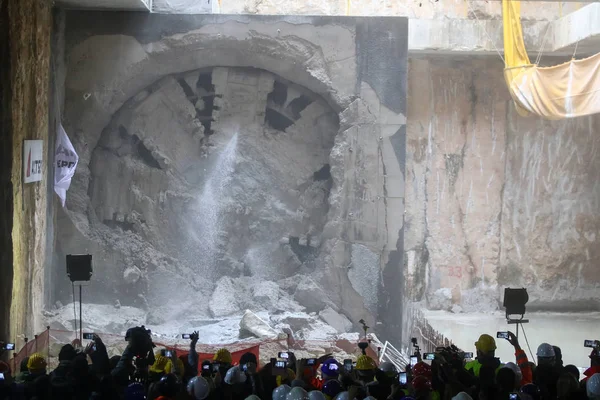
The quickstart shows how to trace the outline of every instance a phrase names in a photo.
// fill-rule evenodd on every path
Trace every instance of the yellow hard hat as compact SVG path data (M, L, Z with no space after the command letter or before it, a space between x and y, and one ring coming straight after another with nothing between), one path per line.
M296 379L296 376L293 370L288 368L287 369L287 374L285 377L283 376L278 375L276 378L276 382L277 386L278 387L282 385L285 378L287 378L289 382L291 382Z
M491 336L486 334L482 334L477 342L475 342L476 349L484 353L489 353L497 349L495 339Z
M355 369L360 371L369 370L373 370L377 368L377 366L374 360L370 357L366 355L362 355L357 358L356 366Z
M159 353L155 355L155 361L153 365L149 368L150 371L156 373L161 373L166 372L166 368L170 361L169 359L163 356Z
M223 348L220 348L215 354L213 360L214 361L221 363L231 364L232 362L232 358L231 354L227 349Z
M45 370L47 365L45 358L39 353L35 353L30 356L28 361L27 364L27 368L30 372L39 371Z
M184 365L182 360L178 359L177 360L178 376L183 377L185 371L184 370ZM172 360L169 360L169 361L165 367L164 371L168 374L172 372L173 368Z

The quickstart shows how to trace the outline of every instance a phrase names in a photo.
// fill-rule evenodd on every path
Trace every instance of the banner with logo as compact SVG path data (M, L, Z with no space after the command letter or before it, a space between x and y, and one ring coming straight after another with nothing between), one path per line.
M79 158L75 150L62 125L60 125L58 131L55 154L55 162L54 189L61 200L62 206L65 207L66 193L69 188L77 166Z
M24 183L28 183L37 182L42 180L43 145L43 140L25 140L23 148L23 161Z

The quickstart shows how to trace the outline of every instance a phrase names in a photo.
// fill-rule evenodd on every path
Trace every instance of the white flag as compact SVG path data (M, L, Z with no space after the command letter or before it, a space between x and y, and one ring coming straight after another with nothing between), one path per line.
M60 125L58 132L55 153L55 162L54 189L58 196L60 197L63 208L66 200L66 193L69 188L77 166L79 158L75 150L62 125Z

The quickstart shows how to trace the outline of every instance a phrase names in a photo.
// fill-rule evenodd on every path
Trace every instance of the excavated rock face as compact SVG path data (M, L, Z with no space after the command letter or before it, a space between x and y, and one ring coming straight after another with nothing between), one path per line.
M67 13L67 128L82 159L71 189L66 212L58 214L58 252L65 254L86 251L95 255L94 283L86 290L89 301L150 308L149 320L155 324L195 314L209 319L240 315L247 309L288 315L297 330L317 318L293 314L312 311L344 333L361 318L374 327L378 319L389 319L391 331L400 325L402 246L404 176L406 21L271 17L193 16L91 14ZM62 298L69 293L65 284Z

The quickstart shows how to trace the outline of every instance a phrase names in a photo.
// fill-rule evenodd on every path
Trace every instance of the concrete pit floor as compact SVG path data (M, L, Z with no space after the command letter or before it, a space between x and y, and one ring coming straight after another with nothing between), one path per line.
M534 356L539 344L546 342L561 348L563 356L564 365L572 364L582 369L589 367L589 356L591 349L584 347L584 340L589 339L600 340L598 329L600 322L600 313L536 313L526 313L525 319L529 319L529 323L523 325ZM503 313L483 314L474 313L464 314L455 314L443 311L424 311L424 316L433 328L451 340L458 347L467 352L476 352L474 344L481 333L486 333L496 337L496 332L509 330L515 332L515 325L508 325ZM497 338L497 348L496 355L504 362L515 361L513 347L505 340ZM522 348L527 352L527 356L531 360L531 356L521 329L519 328L519 340Z

